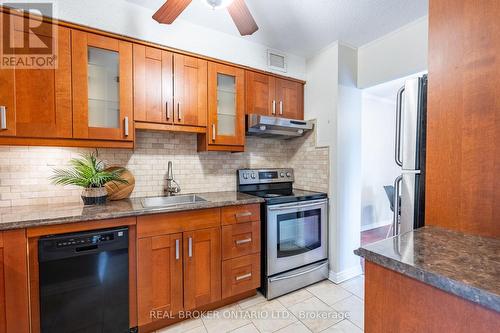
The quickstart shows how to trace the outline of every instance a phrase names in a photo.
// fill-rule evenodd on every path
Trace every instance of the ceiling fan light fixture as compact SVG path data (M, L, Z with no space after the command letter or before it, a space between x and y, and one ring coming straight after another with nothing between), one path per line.
M216 9L225 8L229 6L235 0L201 0L203 3L212 9Z

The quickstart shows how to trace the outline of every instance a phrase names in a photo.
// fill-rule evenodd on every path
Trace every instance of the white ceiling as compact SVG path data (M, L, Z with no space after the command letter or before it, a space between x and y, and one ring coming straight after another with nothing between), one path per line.
M242 37L268 46L268 47L305 57L309 57L333 42L338 40L355 47L363 45L423 16L427 15L428 9L428 0L246 0L247 5L252 13L259 27L258 31L251 36ZM239 34L227 11L223 9L213 11L198 0L192 0L192 2L179 18L209 28L237 36ZM166 0L125 0L156 11Z

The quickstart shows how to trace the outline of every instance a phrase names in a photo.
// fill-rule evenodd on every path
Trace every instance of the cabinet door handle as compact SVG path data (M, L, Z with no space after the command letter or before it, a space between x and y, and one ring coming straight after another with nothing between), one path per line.
M276 100L273 100L272 103L272 114L275 115L276 113Z
M246 238L248 239L244 239L235 241L236 245L240 245L252 242L252 238Z
M166 119L169 120L170 118L168 107L168 102L167 100L165 104L166 108Z
M130 118L126 117L124 119L124 132L126 137L130 136L129 135L129 119Z
M180 106L180 102L178 102L177 105L178 116L178 120L180 121L182 120L182 116Z
M216 127L214 122L212 125L212 141L215 141L216 139Z
M188 257L192 257L192 237L189 237L188 240Z
M176 239L175 242L175 259L178 260L180 259L180 254L179 247L180 243L179 239Z
M252 273L249 273L239 276L236 277L235 280L238 281L248 278L250 278L252 275Z
M283 101L280 101L280 115L283 115Z
M1 130L5 130L7 129L7 125L6 110L7 110L5 106L0 106L0 128Z

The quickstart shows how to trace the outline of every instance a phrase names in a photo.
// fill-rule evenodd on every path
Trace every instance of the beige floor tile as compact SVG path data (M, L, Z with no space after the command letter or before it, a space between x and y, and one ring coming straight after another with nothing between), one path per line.
M331 307L336 310L342 312L348 312L349 314L348 320L350 321L362 329L364 329L364 302L356 296L352 296L336 303Z
M274 333L311 333L311 332L302 322L298 321L294 323L281 329Z
M350 292L358 297L362 299L364 299L364 275L360 275L360 276L354 278L347 281L341 283L339 286Z
M207 333L207 331L205 327L203 326L199 326L201 327L194 328L190 330L183 332L186 333Z
M260 303L244 310L253 315L252 322L260 332L266 333L267 332L272 332L276 331L293 323L297 321L297 318L294 317L292 313L285 308L278 300L273 300Z
M311 297L315 296L309 292L305 289L301 289L301 290L296 291L280 297L276 299L287 308L288 308L293 305L298 303Z
M246 309L247 308L263 302L268 300L259 292L258 291L256 295L242 300L238 302L238 304L242 309Z
M204 315L202 319L206 329L210 333L214 332L217 333L229 332L238 328L242 327L251 323L250 320L243 318L241 311L241 308L237 305L232 305L226 307L209 312Z
M307 328L313 332L319 332L333 325L341 320L336 311L316 297L312 297L290 307L289 309Z
M249 324L232 331L230 332L233 333L259 333L259 332L256 327L252 324Z
M321 332L322 333L363 333L363 331L358 327L348 320L346 319L340 322Z
M306 289L327 304L331 306L335 303L352 295L351 293L328 280L326 280L313 285L306 288Z
M204 327L203 323L201 319L192 319L190 320L186 320L157 331L156 333L184 333L186 332L200 327L204 329Z

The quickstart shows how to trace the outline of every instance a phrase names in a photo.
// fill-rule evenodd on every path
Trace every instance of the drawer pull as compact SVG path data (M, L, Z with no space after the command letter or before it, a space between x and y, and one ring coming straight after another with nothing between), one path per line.
M252 275L252 273L249 273L239 276L236 277L235 280L238 281L248 278L250 278Z
M248 239L237 240L235 241L236 245L240 245L252 242L252 238L246 238Z
M235 216L237 218L252 216L252 212L242 212L240 213L236 213Z

